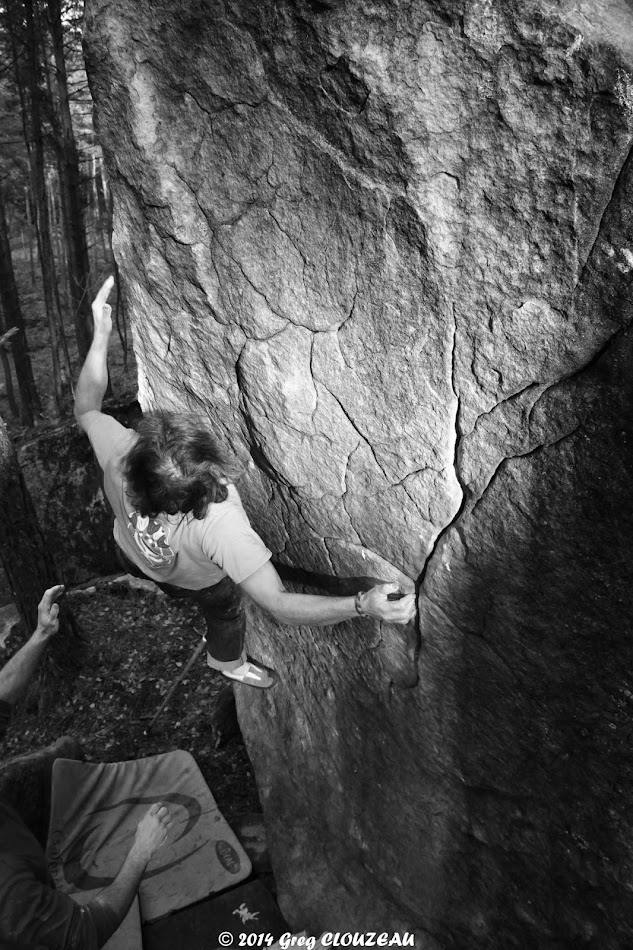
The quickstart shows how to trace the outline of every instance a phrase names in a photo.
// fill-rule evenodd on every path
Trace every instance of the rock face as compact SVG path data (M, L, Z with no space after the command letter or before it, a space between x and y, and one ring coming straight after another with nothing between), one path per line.
M269 693L241 692L237 703L260 787L282 911L294 926L312 929L414 931L422 948L624 948L633 942L632 568L633 333L630 328L633 261L633 12L628 2L518 0L226 0L88 0L86 42L92 91L114 197L116 255L134 327L141 404L196 409L252 468L240 487L255 524L281 563L309 571L296 582L334 590L333 576L401 578L419 583L419 625L407 630L352 623L329 629L286 630L254 614L249 649L281 672L281 682Z

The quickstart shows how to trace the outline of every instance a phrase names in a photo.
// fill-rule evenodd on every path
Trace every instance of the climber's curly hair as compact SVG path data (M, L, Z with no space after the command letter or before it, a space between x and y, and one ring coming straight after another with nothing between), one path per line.
M142 516L155 517L161 513L172 515L192 513L195 518L202 519L205 515L209 504L224 501L228 495L226 482L232 480L240 472L237 465L220 446L214 437L194 414L165 411L154 411L146 414L136 428L139 438L122 460L121 467L127 495L134 507Z

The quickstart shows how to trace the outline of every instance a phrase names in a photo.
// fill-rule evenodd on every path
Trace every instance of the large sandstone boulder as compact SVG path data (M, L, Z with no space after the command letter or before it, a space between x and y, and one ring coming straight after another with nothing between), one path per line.
M115 250L134 330L141 404L198 410L251 468L240 486L257 527L282 564L305 570L293 582L314 589L336 590L335 576L398 578L419 584L419 623L413 630L355 622L332 629L282 629L254 613L249 648L279 670L282 680L271 692L241 691L237 703L261 793L282 909L293 925L312 929L416 931L418 948L628 947L633 941L632 569L633 347L631 289L633 266L633 12L627 0L507 0L225 0L88 0L86 42L91 87L114 198Z

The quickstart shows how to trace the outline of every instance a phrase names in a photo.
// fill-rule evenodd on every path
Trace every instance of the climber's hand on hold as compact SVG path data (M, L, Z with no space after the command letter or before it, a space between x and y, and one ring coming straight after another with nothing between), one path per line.
M114 285L114 276L109 276L99 290L92 304L92 311L94 330L94 336L108 337L112 330L111 307L107 302L108 297Z
M358 595L357 602L359 613L377 618L392 623L405 624L411 621L416 613L415 593L403 593L398 583L387 583L375 587Z

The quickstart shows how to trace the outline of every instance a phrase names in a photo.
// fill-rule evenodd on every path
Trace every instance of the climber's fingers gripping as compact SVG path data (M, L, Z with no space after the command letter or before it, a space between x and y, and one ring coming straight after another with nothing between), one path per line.
M416 607L415 593L404 593L396 582L379 585L360 595L359 605L363 614L364 613L392 623L405 624L411 621L415 615Z

